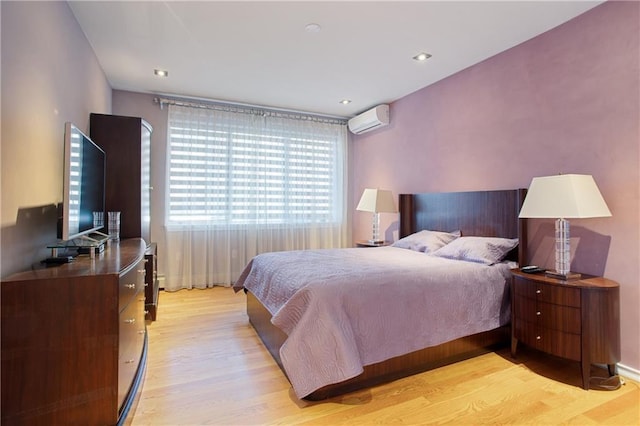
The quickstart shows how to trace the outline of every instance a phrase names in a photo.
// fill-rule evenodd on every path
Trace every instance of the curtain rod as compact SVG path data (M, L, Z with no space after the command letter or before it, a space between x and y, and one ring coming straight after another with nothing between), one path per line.
M298 119L338 124L346 124L348 119L344 117L332 116L278 108L266 107L255 105L228 102L224 101L196 99L197 100L175 98L171 97L154 97L153 102L159 104L161 110L166 105L173 105L187 107L217 110L221 111L245 113L266 116L273 116Z

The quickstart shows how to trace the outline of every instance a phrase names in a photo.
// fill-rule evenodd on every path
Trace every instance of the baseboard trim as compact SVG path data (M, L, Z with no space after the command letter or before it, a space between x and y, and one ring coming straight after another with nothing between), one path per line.
M617 366L618 371L619 375L624 376L622 377L628 378L640 383L640 371L630 367L623 364L618 363Z

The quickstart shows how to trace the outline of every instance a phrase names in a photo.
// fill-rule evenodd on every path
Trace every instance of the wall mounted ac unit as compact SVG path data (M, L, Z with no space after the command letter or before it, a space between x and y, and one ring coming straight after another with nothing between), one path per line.
M358 115L348 121L348 127L351 132L355 134L361 134L385 126L389 124L389 105L382 104Z

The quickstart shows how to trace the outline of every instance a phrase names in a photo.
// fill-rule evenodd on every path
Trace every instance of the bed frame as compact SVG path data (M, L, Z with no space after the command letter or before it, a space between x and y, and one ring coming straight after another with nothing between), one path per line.
M526 264L526 253L527 241L525 220L518 217L526 189L492 191L412 194L400 194L399 199L400 223L400 238L423 229L446 231L461 230L462 235L514 238L520 238L519 246L507 257L522 264ZM436 346L427 348L364 367L364 372L358 376L343 382L326 386L313 392L304 399L321 400L397 379L473 357L508 345L510 336L510 326L500 328L462 338ZM251 292L247 292L247 312L249 320L274 359L286 375L278 351L288 336L271 323L271 315Z

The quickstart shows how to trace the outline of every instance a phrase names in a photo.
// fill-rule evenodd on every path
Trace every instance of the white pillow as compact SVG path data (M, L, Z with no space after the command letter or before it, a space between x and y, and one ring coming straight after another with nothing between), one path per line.
M461 235L460 231L455 231L450 233L437 231L423 230L403 238L392 244L392 246L426 253L430 253L439 249L457 238Z
M432 253L433 256L441 257L458 260L462 260L490 265L499 262L514 248L518 245L518 239L512 239L493 237L470 237L461 237Z

